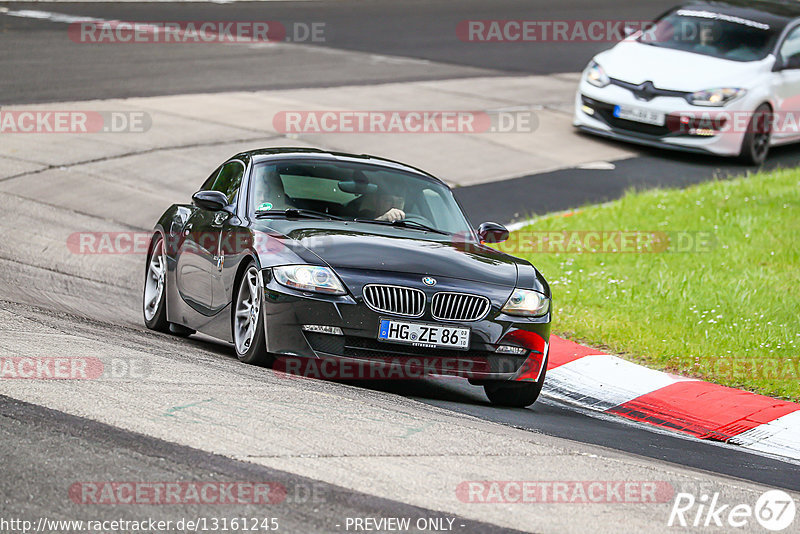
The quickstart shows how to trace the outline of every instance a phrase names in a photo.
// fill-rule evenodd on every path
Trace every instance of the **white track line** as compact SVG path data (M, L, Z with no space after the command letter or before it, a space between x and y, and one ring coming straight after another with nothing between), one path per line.
M769 422L756 427L732 438L730 442L750 449L777 454L794 458L800 460L800 411L796 411Z
M549 370L545 384L549 396L563 399L568 402L576 402L591 410L605 411L672 384L679 381L692 379L683 379L633 363L611 355L604 354L586 356Z

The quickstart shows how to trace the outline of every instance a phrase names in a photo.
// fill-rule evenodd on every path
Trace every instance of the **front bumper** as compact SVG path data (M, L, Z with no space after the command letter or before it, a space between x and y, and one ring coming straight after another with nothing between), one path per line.
M297 291L277 284L269 269L263 271L264 291L263 309L266 349L283 361L283 368L291 366L298 369L295 359L335 359L369 364L367 372L375 378L374 367L399 370L399 378L419 378L420 373L465 377L477 382L491 380L539 380L546 361L550 328L550 313L540 318L522 318L509 316L499 311L511 292L511 288L491 287L481 283L437 277L438 283L434 289L422 285L420 276L370 271L337 269L337 273L352 293L337 297ZM383 318L471 328L470 345L467 351L422 347L378 341L379 321ZM419 288L426 293L427 303L423 317L411 319L373 311L364 302L361 291L365 283L377 283ZM430 300L437 291L455 291L484 295L490 298L493 307L485 319L472 322L445 322L434 319L430 313ZM341 329L343 335L303 330L304 325L326 326ZM499 344L524 347L523 354L504 354L496 352Z
M659 96L650 101L639 100L627 89L613 84L602 88L595 87L582 80L575 97L575 105L573 125L583 131L609 138L642 145L676 150L725 156L739 156L745 133L740 131L704 132L698 133L680 123L681 114L695 114L700 117L704 113L718 111L724 108L711 108L691 105L684 98L671 96ZM613 115L614 106L627 106L665 114L666 122L664 126L652 125L618 118ZM744 98L725 106L724 111L731 112L747 112L748 104Z

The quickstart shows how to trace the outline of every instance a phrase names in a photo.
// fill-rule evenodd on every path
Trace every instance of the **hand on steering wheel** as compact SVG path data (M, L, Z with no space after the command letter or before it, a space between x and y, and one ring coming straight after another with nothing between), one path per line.
M377 218L377 220L392 222L400 221L406 219L406 214L401 210L396 208L392 208L384 214Z

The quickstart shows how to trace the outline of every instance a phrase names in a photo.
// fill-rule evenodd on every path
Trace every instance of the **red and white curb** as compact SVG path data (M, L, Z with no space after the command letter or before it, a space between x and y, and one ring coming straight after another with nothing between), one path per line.
M551 336L547 376L543 392L544 396L588 409L637 421L700 438L731 443L753 450L800 460L800 404L785 401L736 389L650 369L555 336Z

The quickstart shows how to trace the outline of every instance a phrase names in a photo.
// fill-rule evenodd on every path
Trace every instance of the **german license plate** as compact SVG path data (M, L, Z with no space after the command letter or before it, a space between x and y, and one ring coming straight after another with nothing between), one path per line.
M643 123L660 126L665 125L665 114L658 112L645 109L625 106L615 106L614 111L614 116L621 119Z
M420 347L453 349L458 350L469 350L470 328L455 327L431 324L381 319L378 335L378 341L406 344Z

